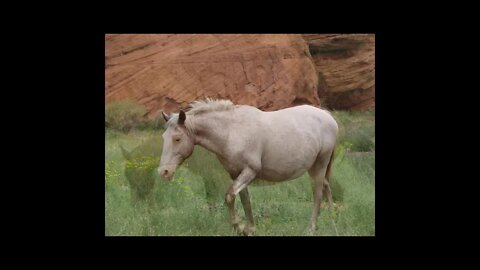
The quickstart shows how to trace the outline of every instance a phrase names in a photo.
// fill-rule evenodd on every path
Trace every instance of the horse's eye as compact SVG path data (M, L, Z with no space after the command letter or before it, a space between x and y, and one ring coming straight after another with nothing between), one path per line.
M176 138L175 141L178 142L180 141L180 138Z

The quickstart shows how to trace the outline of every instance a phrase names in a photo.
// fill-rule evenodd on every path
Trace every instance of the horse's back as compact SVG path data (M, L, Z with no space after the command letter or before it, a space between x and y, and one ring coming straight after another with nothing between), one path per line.
M222 162L227 170L234 175L240 172L245 161L252 168L258 171L258 178L270 181L282 181L296 178L309 169L320 154L331 152L334 146L338 127L334 119L327 111L308 105L303 105L271 112L264 112L254 107L248 106L237 106L230 116L233 130L230 134L229 139L228 158Z
M338 126L333 118L327 111L308 105L303 105L272 112L266 112L262 118L263 125L265 126L263 151L262 156L262 165L264 180L269 177L275 180L285 180L297 177L310 168L315 161L318 155L324 152L331 152L334 146L338 130Z
M309 105L302 105L272 112L265 112L264 114L263 121L273 130L280 131L284 131L289 134L314 134L316 138L321 134L337 136L338 126L334 119L328 111Z

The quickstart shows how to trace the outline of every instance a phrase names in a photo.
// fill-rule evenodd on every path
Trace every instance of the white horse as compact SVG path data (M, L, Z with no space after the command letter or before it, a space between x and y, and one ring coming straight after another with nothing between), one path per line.
M209 100L192 102L190 111L169 115L162 113L166 121L166 129L163 135L163 150L158 171L167 181L171 180L177 167L192 154L195 145L199 145L216 154L233 181L225 196L225 200L229 210L231 224L237 232L252 236L256 231L247 186L257 178L270 182L279 182L297 178L308 171L311 178L314 196L313 209L309 228L311 232L315 231L323 193L325 192L331 206L332 201L329 178L338 131L338 125L329 112L309 105L303 105L270 112L264 112L254 107L245 105L234 105L230 100ZM239 192L247 221L247 226L240 226L238 217L234 207L235 197Z

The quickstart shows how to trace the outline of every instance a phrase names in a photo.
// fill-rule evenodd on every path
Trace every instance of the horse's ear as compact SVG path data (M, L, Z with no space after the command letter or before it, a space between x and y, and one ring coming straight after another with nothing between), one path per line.
M168 122L170 118L170 116L166 114L162 111L162 115L166 122Z
M179 114L178 124L180 125L184 125L185 119L186 119L186 115L184 111L182 109Z
M131 153L130 153L126 150L123 148L124 147L120 145L121 150L122 154L125 159L130 160L131 158Z

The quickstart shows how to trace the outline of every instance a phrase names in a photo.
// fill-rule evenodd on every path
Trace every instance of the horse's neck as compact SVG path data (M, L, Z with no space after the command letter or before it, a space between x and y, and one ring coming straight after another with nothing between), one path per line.
M195 139L195 144L199 145L216 154L222 156L224 155L225 145L227 145L228 136L229 128L229 121L224 117L218 114L214 113L208 113L194 116L191 123L194 127Z

